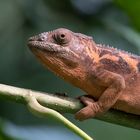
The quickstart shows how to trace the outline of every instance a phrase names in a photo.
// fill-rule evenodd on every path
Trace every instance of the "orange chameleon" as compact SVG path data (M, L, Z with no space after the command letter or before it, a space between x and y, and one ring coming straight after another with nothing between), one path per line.
M108 47L104 45L97 44L93 41L92 37L87 36L80 33L75 33L67 29L61 28L48 32L42 33L29 39L28 46L39 60L52 71L62 78L70 83L86 92L86 93L92 97L85 96L81 97L81 100L86 106L75 114L78 120L84 120L101 114L111 108L134 114L140 115L140 56L133 55L124 51L118 50L114 48Z

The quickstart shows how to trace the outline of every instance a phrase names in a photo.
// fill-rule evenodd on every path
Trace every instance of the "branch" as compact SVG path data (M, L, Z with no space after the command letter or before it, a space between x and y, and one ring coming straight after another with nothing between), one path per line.
M46 96L40 92L35 92L28 89L26 89L18 88L6 85L0 84L0 97L1 97L12 100L13 101L22 103L26 104L26 105L32 113L36 115L45 117L45 118L50 116L50 117L55 119L59 121L65 125L65 126L71 130L76 134L80 136L82 139L87 140L92 140L94 139L89 136L83 131L71 122L58 112L54 110L47 107L47 100L46 101L47 96ZM50 104L53 105L52 100L53 102L53 97L52 99L47 98L50 100ZM58 106L56 102L55 105L58 109ZM46 105L46 107L42 105L41 104L41 103L44 104ZM59 99L57 100L56 98L56 101L59 101ZM39 101L41 102L40 104ZM45 101L44 99L45 97Z
M73 99L71 98L58 96L46 93L34 91L27 89L19 88L6 85L0 84L0 97L2 97L6 99L25 104L27 104L27 100L30 95L32 95L36 98L37 102L44 106L45 107L53 109L63 113L71 113L73 114L80 110L82 107L83 109L83 104L80 103L78 99ZM140 130L140 116L126 113L119 111L113 110L111 110L109 111L100 117L95 118L97 119L108 122L121 125L132 128Z

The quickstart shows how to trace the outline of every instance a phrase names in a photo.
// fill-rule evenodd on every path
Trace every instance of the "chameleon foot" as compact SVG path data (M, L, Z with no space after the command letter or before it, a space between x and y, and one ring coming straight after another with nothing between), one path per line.
M80 101L86 105L86 107L85 107L79 111L75 114L75 118L81 121L84 120L91 118L95 116L96 112L95 109L96 111L95 106L96 104L94 100L91 98L84 96L83 95L80 99Z

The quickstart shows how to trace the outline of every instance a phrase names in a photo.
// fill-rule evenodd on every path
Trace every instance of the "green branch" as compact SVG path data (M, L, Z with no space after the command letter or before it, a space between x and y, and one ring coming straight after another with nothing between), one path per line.
M64 124L65 126L71 130L76 134L80 136L82 139L87 140L93 140L93 138L92 138L86 134L86 133L76 126L62 115L58 112L54 110L55 107L58 111L58 108L62 107L60 110L61 111L65 110L66 108L63 109L63 104L68 104L69 101L63 102L64 99L60 99L60 98L47 95L40 92L36 92L28 89L24 89L10 86L6 85L0 84L0 97L11 100L16 102L23 103L25 104L32 113L36 115L41 116L48 118L50 115L51 119L52 117L57 120ZM73 109L74 106L70 104L70 105ZM58 103L61 102L61 104ZM50 107L52 108L49 108Z
M32 90L14 87L6 85L0 84L0 97L4 98L7 100L9 100L27 105L30 110L36 114L43 116L48 116L50 115L54 117L58 120L62 122L69 128L82 137L88 140L93 139L91 138L81 130L75 126L73 130L73 124L67 120L59 113L57 111L64 113L71 113L73 114L80 110L82 107L83 109L83 104L80 103L78 99L74 99L66 97L58 96L46 93L36 91L32 91ZM100 117L96 118L97 119L112 123L121 125L126 126L132 128L139 129L140 131L140 117L136 115L124 113L124 112L113 110L111 110L109 111Z

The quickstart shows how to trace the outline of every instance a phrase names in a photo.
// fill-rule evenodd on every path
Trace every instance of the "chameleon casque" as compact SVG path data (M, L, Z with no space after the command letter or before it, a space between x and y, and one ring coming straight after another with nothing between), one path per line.
M140 56L137 56L124 51L119 50L115 48L109 47L104 46L106 45L97 44L93 41L92 37L90 37L80 33L76 33L64 28L60 28L49 32L45 32L35 36L29 38L28 45L37 58L48 68L62 78L70 83L86 92L90 97L86 96L80 97L81 100L86 106L75 114L78 120L84 120L101 114L111 108L123 111L129 113L140 115Z

